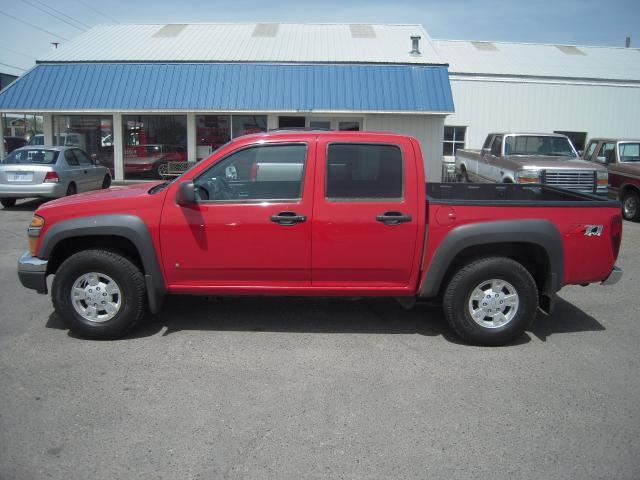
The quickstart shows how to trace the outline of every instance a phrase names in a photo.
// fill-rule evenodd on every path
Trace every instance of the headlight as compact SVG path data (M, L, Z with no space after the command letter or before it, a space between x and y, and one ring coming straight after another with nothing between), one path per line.
M604 170L598 170L597 173L597 187L600 188L604 187L608 187L608 171Z
M540 170L520 170L516 172L515 178L517 183L540 183Z
M35 256L37 244L43 227L44 227L45 221L43 218L37 215L34 215L28 229L28 244L31 255Z

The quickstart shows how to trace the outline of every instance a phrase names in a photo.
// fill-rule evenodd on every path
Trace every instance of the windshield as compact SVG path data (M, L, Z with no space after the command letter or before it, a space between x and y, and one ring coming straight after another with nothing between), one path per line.
M22 164L45 165L54 165L58 156L58 152L56 151L40 149L22 149L20 150L15 150L2 161L2 164Z
M44 145L44 136L42 135L37 134L32 137L28 143L28 145Z
M532 155L577 157L577 156L569 140L564 137L538 136L529 135L520 135L516 136L510 136L506 137L504 151L505 155Z
M636 143L621 143L619 146L619 157L621 162L640 162L640 142Z

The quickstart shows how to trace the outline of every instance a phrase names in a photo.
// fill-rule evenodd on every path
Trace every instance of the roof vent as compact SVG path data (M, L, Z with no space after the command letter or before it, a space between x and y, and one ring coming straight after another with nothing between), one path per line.
M186 24L167 24L162 27L157 31L153 35L153 37L158 38L167 38L176 37L186 28Z
M279 23L257 23L251 37L260 37L265 38L269 37L271 38L276 37L279 29Z
M491 52L498 51L498 49L494 44L490 42L485 42L474 41L470 42L476 49L482 51Z
M421 53L419 49L419 42L421 38L420 36L415 35L410 37L412 42L412 48L410 52L411 55L420 55Z
M376 38L375 31L371 25L360 25L352 24L350 26L351 38Z
M578 48L574 46L556 45L557 50L558 49L562 52L568 55L586 55L583 51Z

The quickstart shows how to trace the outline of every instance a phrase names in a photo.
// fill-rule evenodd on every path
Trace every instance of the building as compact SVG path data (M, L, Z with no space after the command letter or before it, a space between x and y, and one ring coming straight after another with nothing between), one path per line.
M441 58L449 64L450 80L456 107L455 112L446 118L443 151L446 160L452 161L456 147L481 148L487 133L504 131L557 132L567 134L578 150L584 149L586 140L593 137L640 138L640 124L637 120L640 103L640 49L630 48L596 47L511 43L432 40Z
M444 118L454 110L446 63L441 59L421 25L373 25L248 23L232 24L107 25L94 27L37 62L36 66L0 94L0 111L43 116L43 134L38 137L46 144L59 143L79 145L103 163L113 166L116 180L155 178L189 166L235 136L269 129L305 127L399 132L417 137L423 146L428 177L439 178L441 173Z
M9 74L4 73L0 73L0 91L9 85L18 78L17 76Z

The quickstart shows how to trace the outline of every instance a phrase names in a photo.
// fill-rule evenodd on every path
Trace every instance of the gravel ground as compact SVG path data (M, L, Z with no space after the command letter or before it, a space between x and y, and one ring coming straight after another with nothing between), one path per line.
M71 336L53 312L49 298L21 288L15 272L16 259L26 247L25 227L37 203L29 201L12 210L0 210L0 479L108 479L315 478L636 479L640 478L640 341L638 298L640 224L626 222L619 264L626 271L622 282L615 286L568 287L561 292L562 299L552 317L540 316L531 331L513 345L499 348L470 347L459 342L436 306L420 306L407 312L390 300L242 299L169 298L160 317L148 320L128 338L110 342L88 341Z

